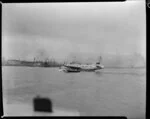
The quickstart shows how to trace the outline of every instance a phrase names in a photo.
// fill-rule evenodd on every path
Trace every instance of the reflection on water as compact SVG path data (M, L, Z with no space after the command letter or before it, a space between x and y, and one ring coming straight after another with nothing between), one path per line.
M146 70L144 69L103 69L98 72L91 72L69 73L59 72L57 68L41 68L35 67L37 68L27 67L3 67L2 70L3 86L3 90L4 100L7 100L7 104L32 104L32 100L37 94L51 98L54 104L54 107L58 107L67 109L71 109L78 110L81 115L92 116L126 116L129 118L145 118L145 104L146 82L146 75L145 77Z

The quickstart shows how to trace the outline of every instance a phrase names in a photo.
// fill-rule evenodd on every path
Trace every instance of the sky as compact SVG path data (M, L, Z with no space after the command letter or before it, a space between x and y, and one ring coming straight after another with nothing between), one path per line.
M69 59L74 57L81 60L96 58L101 55L105 57L114 56L131 56L137 53L141 55L146 60L146 24L145 1L140 1L112 2L106 2L74 3L17 3L3 4L2 9L2 56L6 58L18 58L28 60L33 60L34 56L40 59L49 58L53 58L59 61Z

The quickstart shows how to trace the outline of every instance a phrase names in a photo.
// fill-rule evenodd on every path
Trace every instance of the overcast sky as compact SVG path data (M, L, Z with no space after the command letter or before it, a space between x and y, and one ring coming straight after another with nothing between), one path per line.
M117 55L126 55L136 53L140 53L145 59L146 42L145 1L143 1L113 2L107 3L109 2L103 3L99 2L89 3L31 3L3 4L2 9L2 55L7 58L33 59L33 57L52 57L58 60L64 60L64 59L76 56L78 58L82 57L87 58L97 57L99 55L103 55L107 56L116 54Z

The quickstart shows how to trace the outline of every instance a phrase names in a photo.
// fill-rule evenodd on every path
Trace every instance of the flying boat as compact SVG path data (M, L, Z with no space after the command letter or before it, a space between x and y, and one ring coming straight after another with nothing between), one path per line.
M100 57L99 61L93 64L83 64L75 63L71 64L73 63L63 64L63 65L60 69L60 71L69 72L75 72L73 73L78 72L84 71L89 72L94 72L104 68L104 67L105 66L100 63L101 57Z

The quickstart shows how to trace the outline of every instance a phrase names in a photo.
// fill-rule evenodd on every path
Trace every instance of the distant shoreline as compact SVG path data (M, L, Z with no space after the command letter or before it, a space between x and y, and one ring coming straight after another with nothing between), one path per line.
M34 66L22 65L1 65L4 67L10 67L8 66L12 67L10 66L21 67L38 67L45 68L43 67L47 68L51 68L59 67L61 66Z
M44 62L40 61L27 61L13 60L10 60L6 61L2 61L2 66L15 66L30 67L59 67L63 64L58 63L54 61L48 61L50 62L44 61L46 62L42 61Z

